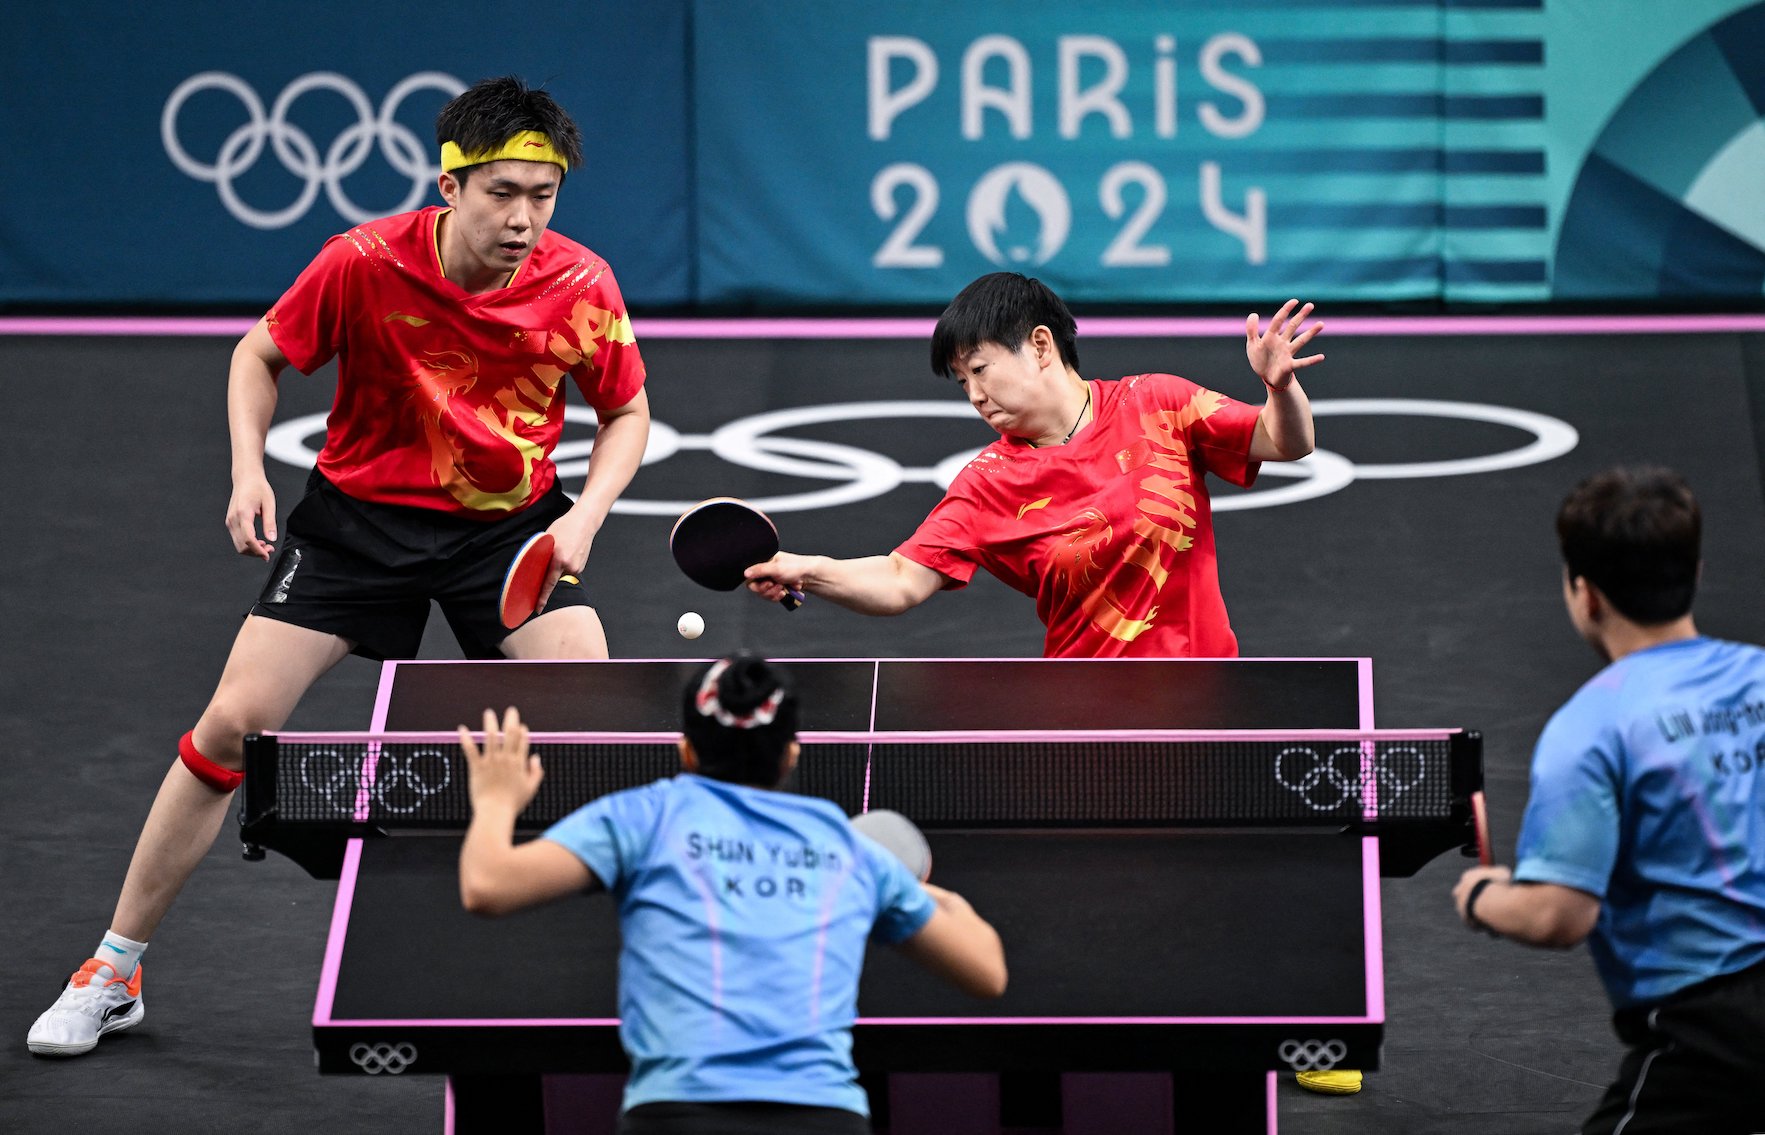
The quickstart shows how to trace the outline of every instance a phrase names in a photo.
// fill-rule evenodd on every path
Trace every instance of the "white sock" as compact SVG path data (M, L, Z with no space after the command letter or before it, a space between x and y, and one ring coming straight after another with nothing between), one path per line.
M132 978L148 943L135 941L120 934L113 929L108 929L93 956L111 969L113 976Z

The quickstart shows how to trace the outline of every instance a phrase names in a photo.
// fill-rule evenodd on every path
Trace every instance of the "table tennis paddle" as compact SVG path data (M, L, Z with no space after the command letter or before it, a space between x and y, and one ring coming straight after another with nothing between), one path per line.
M853 828L881 845L903 863L919 881L925 882L931 873L932 857L929 845L920 829L900 813L886 809L877 809L862 813L851 820Z
M761 510L737 498L721 497L704 500L679 516L669 538L671 552L677 564L691 580L710 589L732 591L744 584L746 568L767 561L780 550L776 526ZM789 611L801 605L803 594L792 589L780 602Z
M553 555L556 540L550 533L539 533L529 538L515 554L506 573L499 606L500 616L504 626L513 630L534 615Z
M1494 861L1491 843L1485 797L1482 789L1471 793L1470 801L1476 844L1476 851L1480 865L1491 866ZM1471 850L1467 846L1466 853Z

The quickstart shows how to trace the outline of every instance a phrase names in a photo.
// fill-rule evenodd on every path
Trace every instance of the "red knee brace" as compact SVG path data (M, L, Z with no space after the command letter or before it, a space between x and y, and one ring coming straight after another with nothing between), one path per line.
M185 734L180 738L178 746L180 759L193 776L209 787L219 792L230 793L238 787L243 779L243 771L226 768L213 762L201 754L193 743L193 731Z

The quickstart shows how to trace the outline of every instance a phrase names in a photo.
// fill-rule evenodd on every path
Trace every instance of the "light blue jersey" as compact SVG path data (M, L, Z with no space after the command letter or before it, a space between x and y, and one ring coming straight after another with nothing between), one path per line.
M1615 1007L1654 1002L1689 985L1765 961L1765 649L1701 637L1654 647L1625 656L1598 673L1553 716L1539 739L1532 764L1531 795L1518 842L1516 880L1562 884L1600 897L1604 905L1588 946Z
M543 837L573 851L606 886L618 904L623 938L619 995L621 1038L633 1065L623 1100L626 1108L653 1102L775 1101L869 1113L850 1054L858 984L867 939L898 943L920 930L933 914L934 901L893 855L852 829L842 812L829 801L684 775L594 800L550 828Z

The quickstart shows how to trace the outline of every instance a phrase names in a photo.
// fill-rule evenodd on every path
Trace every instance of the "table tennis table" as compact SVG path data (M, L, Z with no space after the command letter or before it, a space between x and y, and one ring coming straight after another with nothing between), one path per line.
M1482 784L1479 738L1462 730L1372 731L1369 660L1085 661L1015 660L805 660L780 663L802 694L804 754L795 789L832 798L850 813L891 806L922 823L934 848L937 882L965 895L1003 934L1012 978L1002 1000L971 1001L884 948L869 952L853 1046L880 1127L951 1132L1060 1125L1070 1132L1120 1128L1125 1107L1136 1130L1273 1131L1276 1072L1311 1067L1377 1068L1385 1018L1379 880L1472 840L1468 795ZM612 1079L624 1071L615 1004L618 931L613 903L592 895L490 922L464 914L458 902L457 845L470 808L451 730L489 706L519 705L546 755L548 779L520 825L533 832L596 795L672 772L681 687L701 662L675 661L386 663L369 734L272 735L250 739L240 821L249 856L271 847L339 885L312 1026L321 1073L447 1076L449 1130L608 1131L618 1103ZM450 944L436 970L410 966L405 944L413 929ZM1169 1073L1179 1068L1206 1081L1173 1105ZM565 941L581 968L561 975L553 962ZM1098 1074L1139 1073L1137 1095Z

